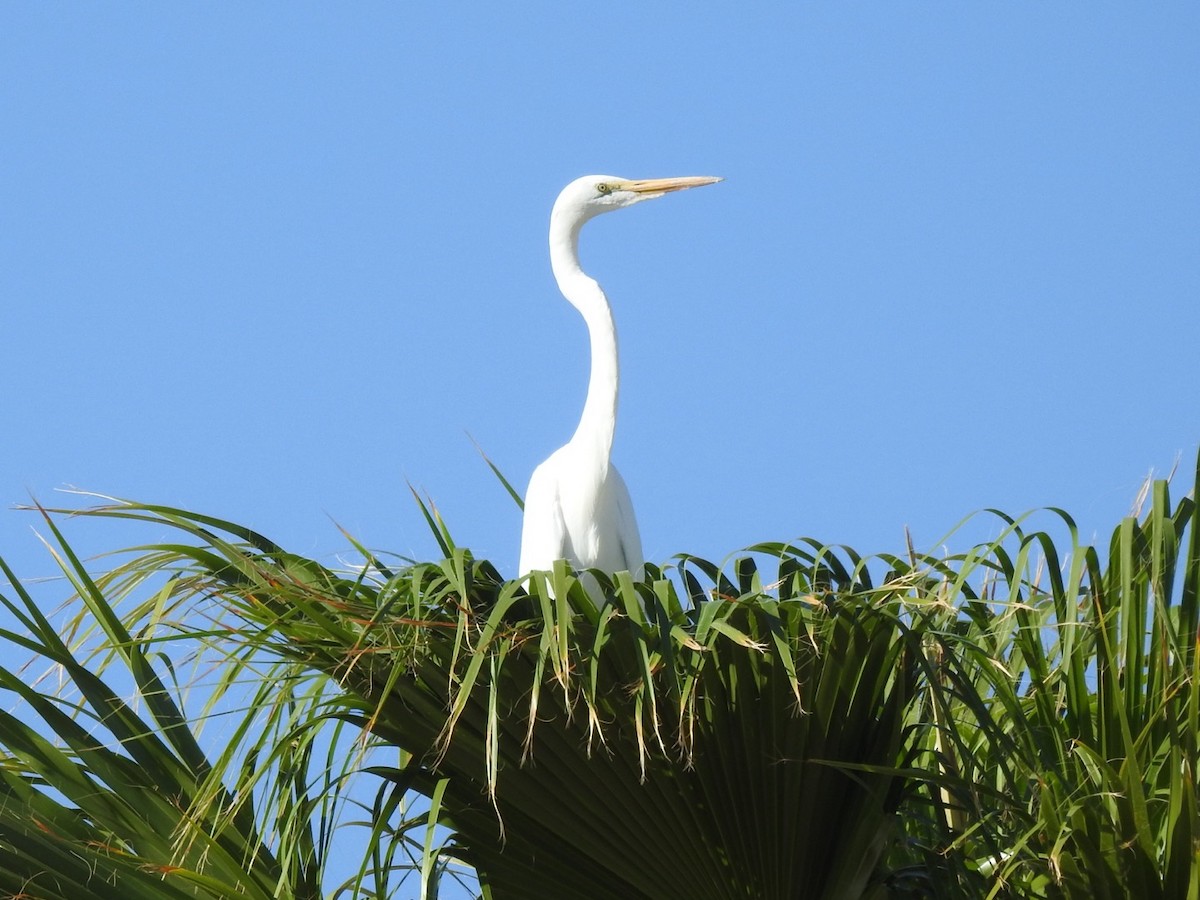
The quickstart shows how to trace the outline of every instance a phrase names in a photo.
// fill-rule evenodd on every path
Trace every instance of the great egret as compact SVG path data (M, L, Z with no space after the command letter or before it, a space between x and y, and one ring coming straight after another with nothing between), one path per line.
M590 337L591 364L587 395L581 418L572 438L535 469L526 492L519 569L522 576L532 571L550 570L555 560L565 559L575 568L596 568L611 573L627 570L639 578L644 563L640 537L628 489L611 460L618 399L619 373L617 338L610 305L599 284L582 271L578 257L578 239L582 226L594 216L672 192L721 181L714 177L684 177L633 181L613 176L592 175L574 180L559 194L551 212L549 240L552 271L563 296L583 315Z

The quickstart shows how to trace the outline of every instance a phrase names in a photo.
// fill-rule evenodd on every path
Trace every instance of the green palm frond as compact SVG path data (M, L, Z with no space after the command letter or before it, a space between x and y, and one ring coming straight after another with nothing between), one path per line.
M953 727L956 773L963 779L970 830L958 840L993 878L987 896L1200 898L1200 795L1195 784L1200 754L1200 671L1197 666L1200 565L1200 519L1193 494L1172 505L1165 481L1150 487L1150 506L1142 521L1129 517L1115 529L1105 562L1094 548L1078 545L1069 515L1055 510L1071 533L1070 555L1061 554L1050 534L1013 531L1009 547L991 546L982 553L993 573L986 594L960 596L932 630L947 704L939 716Z
M75 626L87 620L100 635L69 646L2 559L0 569L11 587L0 601L23 632L0 630L11 659L20 650L29 661L21 670L0 665L0 689L18 701L15 712L0 712L0 896L77 900L92 898L325 898L335 829L350 801L342 788L362 750L341 759L328 754L353 746L360 733L347 736L342 697L319 672L234 652L223 658L213 697L238 695L239 710L217 717L210 704L198 711L188 708L188 685L178 685L172 656L181 660L186 644L219 638L226 630L136 630L162 612L178 586L162 579L127 578L121 571L94 580L49 519L63 569L83 607ZM405 821L379 820L374 864L369 856L346 888L363 897L419 870L422 861L396 851L430 823L424 813ZM210 717L219 720L225 748L214 756L203 751L197 732ZM151 588L143 604L121 619L113 604L137 587ZM169 552L162 548L142 559L148 564Z
M334 888L336 896L430 896L465 863L476 868L486 898L623 898L1148 897L1200 899L1200 828L1195 769L1200 740L1197 638L1200 621L1200 529L1194 496L1172 503L1166 484L1153 485L1144 517L1122 521L1105 553L1081 543L1069 515L1049 510L1058 537L998 513L999 538L948 558L915 552L869 557L814 541L757 545L725 566L685 556L641 580L565 568L511 582L455 543L433 505L417 499L446 556L439 562L386 566L362 547L363 567L337 572L232 523L175 509L119 502L81 514L152 522L176 530L180 540L142 549L103 577L91 578L57 533L66 568L98 635L90 658L65 645L21 588L7 604L31 635L2 637L60 668L79 697L68 701L2 670L0 685L18 696L42 724L0 721L0 889L33 878L45 896L114 896L112 885L161 885L189 896L316 896L329 889L328 863L350 809L362 809L357 869ZM199 714L184 702L172 668L188 646L217 673ZM202 721L234 698L240 705L224 750L207 758L194 734ZM120 670L136 700L121 701L110 683ZM347 789L355 777L377 786L367 801Z
M607 599L594 608L581 581L563 567L524 590L447 542L451 555L439 564L415 565L394 574L336 573L232 527L180 511L129 504L102 510L103 515L154 519L188 532L194 543L175 545L168 565L162 547L113 574L126 580L170 574L173 606L216 596L241 618L227 633L252 655L270 654L328 676L346 692L342 718L420 760L442 787L441 808L456 832L457 852L483 872L495 896L784 896L788 885L807 884L811 896L860 896L894 836L902 779L894 770L915 685L920 641L905 624L898 592L871 589L854 560L775 548L772 592L767 593L753 557L739 561L731 579L698 559L680 560L678 581L656 575L644 583L592 573Z

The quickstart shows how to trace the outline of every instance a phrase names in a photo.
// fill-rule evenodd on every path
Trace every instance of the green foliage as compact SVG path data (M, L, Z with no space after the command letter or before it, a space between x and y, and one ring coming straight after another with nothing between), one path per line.
M945 703L939 716L953 724L953 763L963 782L959 797L965 821L962 849L986 841L994 877L987 896L1197 899L1200 894L1200 802L1195 769L1200 756L1200 672L1197 668L1200 568L1200 518L1193 495L1172 506L1166 482L1154 483L1146 516L1124 520L1114 532L1106 566L1093 548L1074 545L1071 557L1061 557L1046 533L1023 535L1014 525L1015 556L991 547L982 563L989 570L986 593L962 592L952 611L931 615Z
M190 712L186 698L192 685L177 683L177 668L201 640L219 641L226 628L198 632L194 625L174 627L167 617L177 584L150 579L156 563L176 556L166 547L140 558L140 575L122 571L94 580L48 519L59 548L59 561L83 608L62 632L76 637L70 645L1 559L0 566L14 594L0 600L25 633L0 630L9 658L22 652L33 659L18 671L0 665L0 690L19 701L14 712L0 712L0 897L74 900L156 898L316 898L330 896L389 896L388 885L424 874L432 882L442 873L436 847L421 848L410 835L428 830L430 816L397 799L394 782L381 781L372 813L383 809L358 874L339 887L328 878L335 828L346 814L345 788L355 764L367 755L364 749L341 755L360 736L340 719L340 694L325 678L288 663L267 665L224 641L209 701L236 699L238 707L219 720L224 749L213 759L202 751L199 730L213 714L210 706ZM147 589L144 603L118 616L113 603L139 588Z
M10 613L28 629L28 636L5 631L1 637L53 666L78 697L45 692L18 672L0 667L0 687L24 701L39 722L37 727L9 713L0 714L3 754L0 758L0 848L0 885L13 896L46 898L119 897L273 897L278 886L297 898L321 896L312 874L315 857L310 839L302 852L280 862L262 842L247 809L209 781L212 770L174 697L159 676L144 643L133 638L65 544L61 544L80 596L103 630L107 646L132 679L135 702L126 701L67 645L5 566L20 603L2 598ZM289 784L287 798L292 803L302 800Z
M227 525L237 543L216 536L210 522L182 512L125 506L106 514L154 518L190 532L198 543L175 548L170 589L176 604L216 597L241 620L222 640L241 640L252 655L274 655L328 676L346 692L338 716L424 763L420 774L372 766L374 774L437 792L440 815L456 832L459 854L480 870L493 896L781 897L791 884L804 883L812 897L860 896L891 838L901 779L890 769L900 749L905 708L914 692L920 642L908 633L894 595L858 596L844 571L781 550L788 577L768 596L751 561L740 563L735 582L700 560L681 563L686 605L671 580L598 579L609 600L597 608L565 567L526 591L448 544L451 555L439 565L413 565L393 574L378 565L350 576L331 571ZM164 559L158 554L122 570L122 577L161 575Z
M1144 897L1200 899L1198 626L1200 622L1200 517L1193 496L1173 503L1164 482L1151 487L1147 514L1119 524L1106 556L1078 541L1071 518L1057 511L1066 540L1002 517L999 539L950 558L906 553L872 558L816 543L758 545L726 568L685 556L636 584L626 574L577 576L565 568L512 583L456 545L433 507L421 504L447 558L392 568L362 549L362 568L336 572L235 525L179 510L120 503L85 514L151 521L182 533L181 541L144 549L102 578L92 579L59 538L64 564L84 605L72 627L97 623L90 650L67 646L12 577L17 599L4 601L32 636L2 636L59 668L77 699L0 669L0 681L32 714L0 720L0 889L32 896L353 896L433 896L469 862L488 898L627 898ZM356 875L331 889L328 862L354 803L364 806ZM200 715L190 710L173 674L184 647L217 674ZM208 759L194 731L222 700L237 707L223 751ZM374 785L371 801L352 800L349 784ZM123 672L135 702L111 686Z

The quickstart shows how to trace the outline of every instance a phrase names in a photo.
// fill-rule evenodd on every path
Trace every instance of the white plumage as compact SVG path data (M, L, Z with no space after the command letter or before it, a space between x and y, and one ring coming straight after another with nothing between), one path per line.
M594 216L671 192L720 181L712 177L690 177L633 181L612 176L595 175L576 179L561 192L552 209L549 236L552 270L563 296L583 315L590 336L591 366L587 396L578 426L572 438L535 469L526 492L519 568L520 574L551 569L555 560L566 559L573 568L595 568L611 573L627 570L639 578L644 563L639 532L628 489L611 460L619 390L619 371L617 338L610 305L598 283L583 272L578 261L578 237L583 224Z

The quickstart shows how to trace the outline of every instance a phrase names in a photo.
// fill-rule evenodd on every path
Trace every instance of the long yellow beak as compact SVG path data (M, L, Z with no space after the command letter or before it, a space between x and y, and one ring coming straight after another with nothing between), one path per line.
M620 188L629 191L650 196L660 196L667 193L715 183L724 180L720 177L704 176L687 176L681 177L630 181L623 183Z

